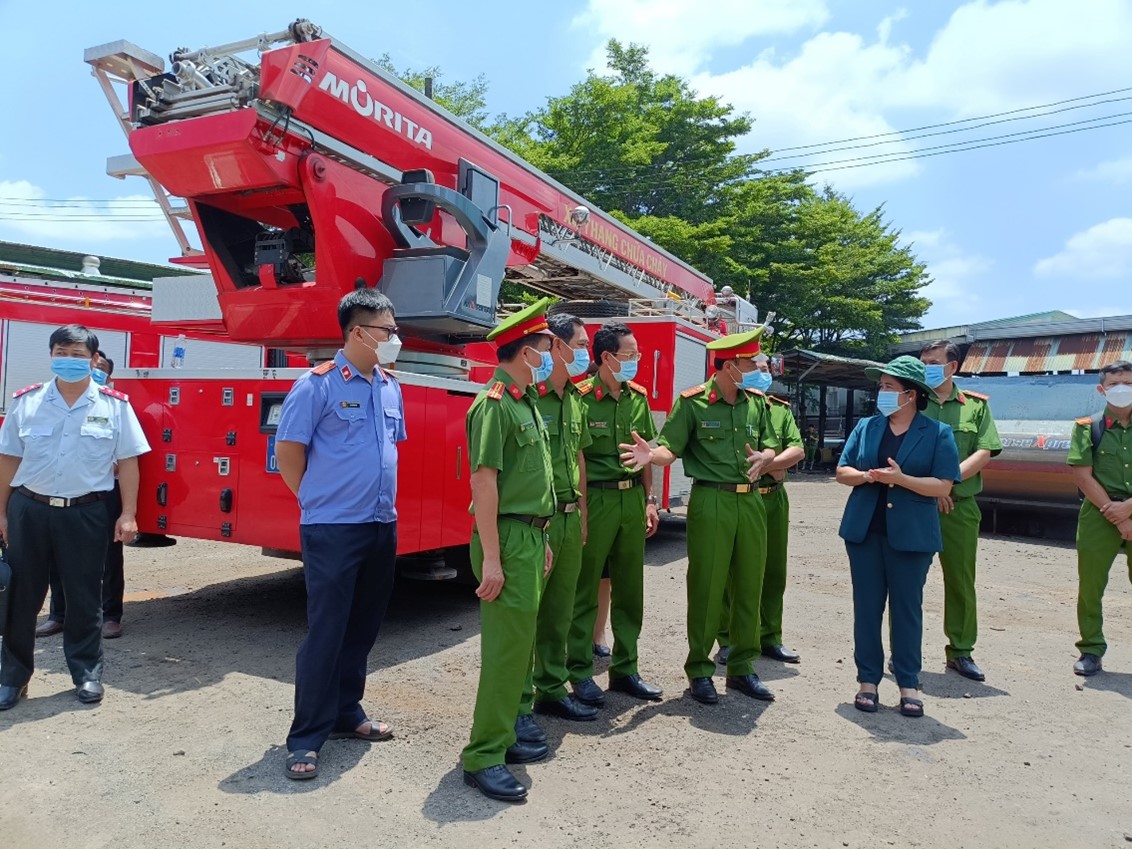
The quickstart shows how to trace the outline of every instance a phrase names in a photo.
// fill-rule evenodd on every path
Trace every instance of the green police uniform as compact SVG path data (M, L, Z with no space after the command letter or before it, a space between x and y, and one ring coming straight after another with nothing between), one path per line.
M766 564L760 609L761 648L772 648L783 644L782 627L784 595L786 589L789 524L789 501L784 480L778 481L769 475L764 475L758 483L767 516ZM803 440L788 401L768 395L771 428L779 443L778 454L790 447L804 448Z
M688 571L687 576L687 624L689 651L684 669L689 679L711 677L716 667L709 655L716 638L729 579L733 593L728 631L734 644L727 663L728 676L745 676L753 673L753 659L759 648L759 610L766 550L766 508L756 488L747 481L747 445L756 450L779 447L779 440L772 430L766 400L757 390L740 391L734 404L727 403L713 376L707 383L682 392L661 431L657 442L682 458L685 474L694 480L687 516Z
M580 500L581 494L578 452L590 446L591 440L581 396L575 384L567 379L561 398L549 382L542 382L536 387L538 394L537 406L548 433L553 472L556 510L548 528L554 567L544 583L538 616L532 677L528 677L519 711L520 715L531 714L533 699L559 701L567 696L566 646L573 615L575 594L582 563L582 542Z
M504 763L506 750L515 742L515 719L530 668L545 561L546 535L538 525L554 513L553 478L548 435L537 405L537 393L531 385L522 391L501 367L487 388L478 394L467 414L466 427L471 471L487 466L498 470L498 535L504 584L500 595L492 601L481 601L481 664L477 697L469 743L462 752L463 770L471 773ZM495 338L525 322L537 332L546 325L529 324L533 308L527 308L499 325L488 338ZM482 579L484 552L477 529L471 538L471 560L476 577ZM533 306L546 310L545 301Z
M975 584L977 548L981 514L975 497L982 489L982 474L977 474L952 487L953 510L939 515L944 548L939 554L944 579L944 629L948 642L946 653L948 660L971 656L977 639L977 608ZM957 443L961 463L978 450L988 450L993 457L1001 452L1002 447L986 396L953 387L950 395L941 402L934 393L930 394L927 409L923 412L930 418L950 424Z
M610 665L610 679L636 675L638 656L637 644L643 621L643 571L645 548L646 504L642 470L632 472L621 463L619 444L631 443L633 430L647 441L656 438L656 430L647 401L647 389L633 382L623 383L617 399L612 396L598 375L578 384L591 440L584 452L587 475L587 541L584 547L568 642L567 666L571 682L593 678L592 635L598 607L598 589L603 568L608 563L611 586L610 620L615 640Z
M1132 582L1132 542L1123 540L1118 529L1086 498L1080 508L1076 538L1079 581L1077 612L1081 638L1076 645L1081 652L1103 657L1107 647L1103 634L1102 600L1111 568L1119 552L1123 549ZM1091 466L1093 477L1115 502L1132 498L1132 427L1125 427L1106 409L1105 430L1094 451L1092 440L1092 421L1089 417L1077 419L1072 434L1067 463L1074 466Z

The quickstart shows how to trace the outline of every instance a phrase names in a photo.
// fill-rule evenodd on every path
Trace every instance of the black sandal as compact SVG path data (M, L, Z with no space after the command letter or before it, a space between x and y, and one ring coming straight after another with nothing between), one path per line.
M317 757L317 752L311 751L294 751L288 753L284 765L284 772L289 779L296 780L307 780L315 778L318 774ZM296 771L291 768L297 765L313 765L315 769L307 771Z
M914 718L922 718L924 715L924 709L922 700L909 697L901 697L900 702L900 713L904 716Z
M878 711L878 699L879 695L877 692L861 691L856 694L854 701L854 705L859 711L873 713Z

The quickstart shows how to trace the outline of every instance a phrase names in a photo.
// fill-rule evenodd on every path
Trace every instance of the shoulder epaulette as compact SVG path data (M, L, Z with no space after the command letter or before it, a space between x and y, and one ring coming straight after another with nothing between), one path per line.
M37 383L23 388L13 393L13 399L17 398L29 392L42 387L44 383Z
M763 391L756 389L752 388L748 388L746 391L751 394L760 397L767 398L769 397Z
M584 396L590 393L594 390L594 385L592 381L587 380L575 385L580 395Z
M637 383L632 381L628 381L627 384L630 388L639 393L643 395L648 395L648 390L643 386Z
M706 389L706 384L701 384L701 385L689 388L681 392L681 397L690 398L702 393Z
M964 395L986 402L989 401L989 396L984 394L979 393L968 390L961 390Z
M767 394L766 396L768 400L775 402L779 404L787 407L791 407L792 405L790 401L771 395Z
M112 388L104 386L100 386L99 390L101 394L116 398L122 401L128 401L129 397L127 394Z
M321 375L327 374L336 368L336 364L334 360L328 360L311 369L311 373Z
M500 400L502 397L506 388L506 384L501 381L496 381L490 388L487 393L487 397L493 400Z
M1075 421L1076 424L1084 426L1088 426L1092 424L1092 418L1088 416L1077 418Z

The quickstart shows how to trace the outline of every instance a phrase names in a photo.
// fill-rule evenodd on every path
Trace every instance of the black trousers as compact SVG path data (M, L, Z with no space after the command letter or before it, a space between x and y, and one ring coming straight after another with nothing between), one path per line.
M0 654L0 684L20 687L29 681L33 671L36 620L46 595L51 569L56 569L70 604L63 631L63 649L74 684L101 680L103 663L101 632L102 620L101 598L108 514L105 500L64 508L52 507L13 491L8 506L9 543L7 555L12 571L11 596L6 634Z
M390 599L395 573L396 523L301 525L300 532L307 593L308 633L297 652L295 686L295 715L287 741L287 751L318 751L332 731L351 731L367 719L360 702L364 692L369 653L375 642Z
M116 480L114 488L105 501L109 521L107 542L106 559L102 582L102 608L104 621L121 622L123 611L124 585L124 566L123 543L114 541L115 525L122 509L120 486ZM50 573L50 600L49 619L62 623L66 615L66 598L62 583L56 570L52 569Z

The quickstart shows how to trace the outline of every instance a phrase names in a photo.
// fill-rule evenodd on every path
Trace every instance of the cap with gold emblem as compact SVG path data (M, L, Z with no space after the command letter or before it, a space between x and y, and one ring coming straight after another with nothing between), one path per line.
M752 358L760 354L760 338L765 330L762 326L753 330L728 335L708 343L706 347L717 359Z
M502 347L510 343L534 334L547 334L552 335L549 329L545 314L552 301L550 297L545 297L501 321L486 337L488 341L492 342L498 347Z

